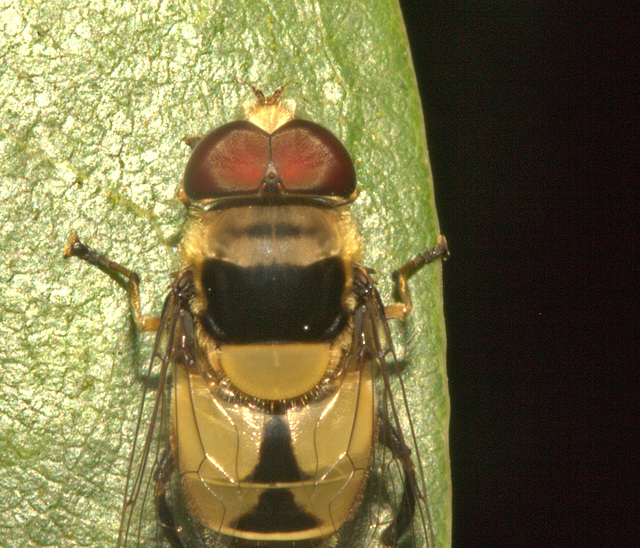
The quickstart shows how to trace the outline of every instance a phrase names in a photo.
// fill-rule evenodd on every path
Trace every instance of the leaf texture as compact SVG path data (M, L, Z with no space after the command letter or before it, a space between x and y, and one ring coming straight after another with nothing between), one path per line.
M135 333L123 289L88 265L62 261L62 246L75 228L92 246L141 273L143 310L157 315L172 272L178 268L175 251L184 218L184 209L174 197L189 151L181 139L242 116L242 104L252 97L247 81L269 92L287 81L286 97L296 101L298 115L326 126L342 139L355 161L361 193L353 208L368 247L363 262L377 270L383 296L390 300L389 272L436 240L438 229L421 109L400 11L395 0L356 2L310 1L111 1L0 1L0 201L0 284L0 546L113 546L116 537L126 465L151 337ZM395 332L419 432L438 546L450 546L450 489L448 455L448 404L440 266L429 266L412 278L416 313Z

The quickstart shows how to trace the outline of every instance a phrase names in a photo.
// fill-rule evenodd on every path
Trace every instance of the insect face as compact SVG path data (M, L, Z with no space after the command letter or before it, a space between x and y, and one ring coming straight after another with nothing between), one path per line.
M351 158L339 140L323 126L296 119L280 102L279 91L267 99L259 92L247 120L228 123L199 140L189 160L179 194L190 212L180 252L183 267L173 282L159 322L141 316L135 274L89 249L75 237L64 251L129 277L130 298L136 321L143 328L159 328L148 376L160 378L147 435L135 440L126 490L119 542L122 546L141 542L137 529L148 483L153 482L158 519L157 538L164 536L171 546L217 546L293 548L328 546L395 546L404 537L412 547L434 545L422 475L409 454L418 455L412 431L405 438L400 427L400 415L409 411L402 397L394 403L388 377L396 371L386 318L405 318L412 308L405 273L447 253L445 241L395 272L401 302L384 308L368 269L360 265L361 241L347 207L356 195L355 172Z

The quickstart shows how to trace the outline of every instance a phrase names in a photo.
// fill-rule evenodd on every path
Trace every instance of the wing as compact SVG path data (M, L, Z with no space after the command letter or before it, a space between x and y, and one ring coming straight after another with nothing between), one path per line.
M357 265L355 270L353 291L357 303L354 315L354 336L360 361L373 360L378 362L377 388L379 427L377 448L374 452L371 478L365 496L376 502L370 509L369 539L363 546L380 546L374 538L381 539L384 546L403 546L415 548L435 548L435 540L426 492L426 485L410 409L385 315L383 303L368 269Z
M187 270L179 274L172 284L164 305L157 334L144 385L129 461L117 547L148 545L149 540L155 538L156 545L161 545L163 532L157 522L154 502L157 502L157 484L163 475L169 448L169 424L168 387L172 366L178 361L194 361L194 346L193 319L189 304L192 288L192 273Z

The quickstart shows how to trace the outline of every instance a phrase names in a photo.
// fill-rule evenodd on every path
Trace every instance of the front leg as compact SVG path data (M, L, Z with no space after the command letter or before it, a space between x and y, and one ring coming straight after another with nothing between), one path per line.
M413 307L411 296L407 280L408 275L425 265L440 258L445 259L449 257L449 252L446 240L444 236L440 235L435 246L426 250L409 261L397 270L393 272L392 277L401 301L392 304L385 307L385 317L388 319L394 319L405 320L411 312Z
M132 312L134 321L136 325L140 330L145 332L152 331L157 331L160 323L160 318L152 316L143 316L141 312L139 290L140 279L137 273L115 262L103 255L98 253L79 240L77 233L73 232L70 236L68 241L63 251L63 256L65 259L73 256L85 261L95 266L109 274L117 273L123 276L127 279L127 287L129 304Z

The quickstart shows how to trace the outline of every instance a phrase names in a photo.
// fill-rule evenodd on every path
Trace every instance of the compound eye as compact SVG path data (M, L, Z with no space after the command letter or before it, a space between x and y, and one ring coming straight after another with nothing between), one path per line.
M331 132L319 125L305 120L295 120L287 123L275 131L271 138L272 159L276 170L281 179L283 187L290 193L301 193L325 196L335 196L348 197L354 192L356 184L355 170L350 156L343 144Z
M193 201L217 198L231 195L257 192L269 165L270 155L268 134L250 122L244 121L235 121L217 128L205 136L197 145L188 160L184 175L183 186L186 195Z

